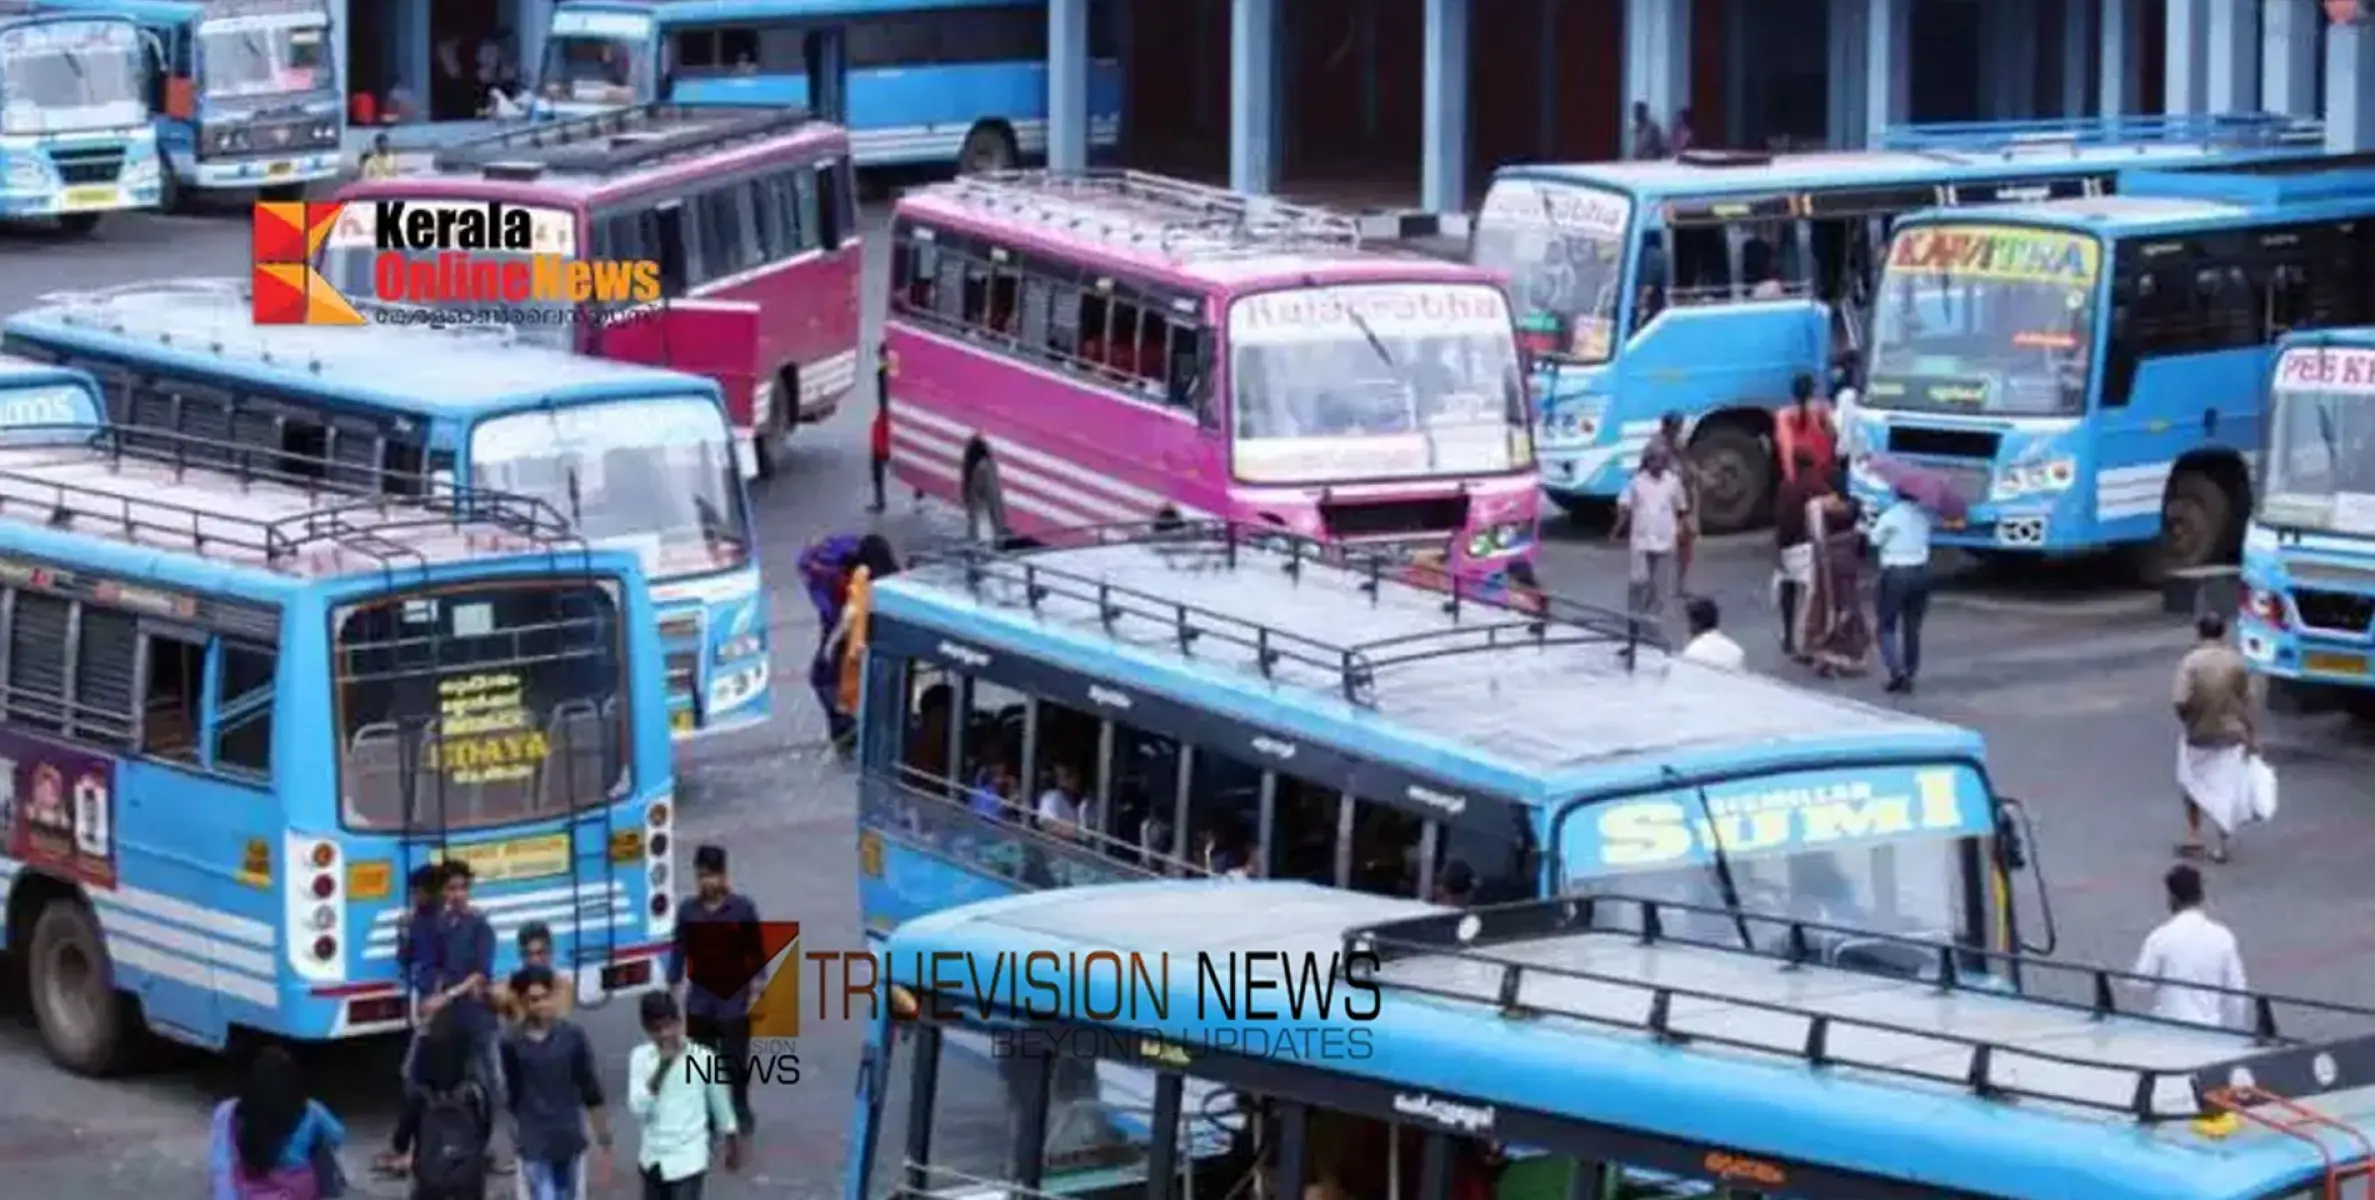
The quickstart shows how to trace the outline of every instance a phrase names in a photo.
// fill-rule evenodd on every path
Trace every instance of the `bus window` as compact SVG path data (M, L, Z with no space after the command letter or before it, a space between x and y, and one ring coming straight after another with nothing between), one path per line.
M1325 886L1336 886L1335 849L1339 824L1340 793L1296 779L1281 778L1274 813L1274 824L1270 839L1268 876L1277 879L1300 880Z
M1177 742L1115 721L1112 753L1103 768L1106 774L1096 783L1107 807L1102 831L1117 842L1137 848L1140 863L1151 867L1174 858L1182 750Z
M793 185L796 219L801 236L801 247L804 251L823 247L820 208L818 173L814 166L802 166L794 172Z
M1733 272L1731 254L1724 226L1682 226L1671 229L1672 253L1670 265L1671 284L1668 294L1669 302L1678 305L1721 303L1732 300Z
M1420 847L1425 823L1404 813L1356 797L1353 804L1351 875L1345 885L1359 891L1410 898L1422 897Z
M139 637L137 617L84 604L77 615L78 635L73 657L74 673L69 736L92 744L127 750L133 746Z
M1251 869L1260 861L1253 857L1259 827L1263 779L1262 770L1231 756L1199 747L1189 777L1188 819L1189 823L1188 861L1199 869L1216 874L1239 869Z
M146 668L141 704L141 752L152 756L192 764L201 761L198 739L207 649L203 643L160 631L152 631L146 635Z
M954 704L956 692L951 676L942 668L919 665L909 668L905 723L906 730L901 753L905 782L913 786L944 782L950 774L948 768Z
M217 770L263 777L270 775L277 651L224 640L219 651L213 702L215 739L212 762Z
M7 670L7 717L16 724L55 733L64 731L66 676L65 650L70 641L70 602L57 598L24 591L12 592Z

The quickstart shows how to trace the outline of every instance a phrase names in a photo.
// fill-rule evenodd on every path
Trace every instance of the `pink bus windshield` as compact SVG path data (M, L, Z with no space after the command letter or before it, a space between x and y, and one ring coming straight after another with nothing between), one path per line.
M1233 474L1242 483L1269 485L1505 474L1531 468L1524 383L1504 295L1485 283L1410 282L1334 284L1253 294L1230 303L1227 320Z

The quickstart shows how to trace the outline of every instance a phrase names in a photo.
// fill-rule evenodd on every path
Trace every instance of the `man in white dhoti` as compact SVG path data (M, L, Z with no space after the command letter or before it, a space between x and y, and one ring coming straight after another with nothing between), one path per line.
M2205 613L2196 621L2200 642L2179 662L2174 677L2173 706L2183 731L2178 749L2177 778L2186 809L2187 838L2176 850L2181 857L2202 857L2204 850L2202 822L2205 814L2218 829L2218 844L2207 857L2220 864L2228 860L2230 834L2252 813L2250 759L2258 744L2252 681L2244 658L2227 643L2225 621L2218 613Z

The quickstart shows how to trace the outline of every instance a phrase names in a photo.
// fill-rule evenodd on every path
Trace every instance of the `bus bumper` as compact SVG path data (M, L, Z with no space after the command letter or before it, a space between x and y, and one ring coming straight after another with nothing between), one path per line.
M2366 693L2375 692L2375 647L2366 635L2331 634L2277 627L2257 616L2245 614L2236 621L2236 644L2254 672L2267 678L2269 706L2279 712L2304 713L2328 711L2353 703L2365 704Z
M176 158L174 166L177 176L185 185L204 190L227 189L250 189L291 185L332 178L339 174L342 166L340 153L333 149L312 153L300 153L282 157L227 160L192 160Z

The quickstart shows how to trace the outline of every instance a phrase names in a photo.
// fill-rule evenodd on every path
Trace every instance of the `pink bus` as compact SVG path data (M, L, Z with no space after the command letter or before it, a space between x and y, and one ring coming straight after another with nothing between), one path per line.
M974 538L1047 540L1064 528L1165 519L1223 520L1395 552L1488 585L1535 554L1539 494L1519 352L1498 277L1480 268L1365 247L1358 218L1134 172L1066 175L1032 171L971 176L906 194L895 210L887 340L894 354L891 455L895 478L919 491L963 506Z
M829 418L859 378L861 247L847 137L842 129L794 110L648 105L515 129L442 148L431 172L359 181L336 194L340 201L436 210L483 209L490 201L531 210L536 246L517 255L561 253L595 261L658 263L662 280L661 303L595 314L563 302L532 304L459 295L438 305L479 314L499 306L526 336L590 355L667 367L716 379L724 391L745 476L772 475L776 442L799 425ZM340 223L362 237L333 232L318 251L321 272L348 297L370 297L375 269L389 253L430 261L437 251L376 246L368 222ZM504 255L478 251L474 263Z

